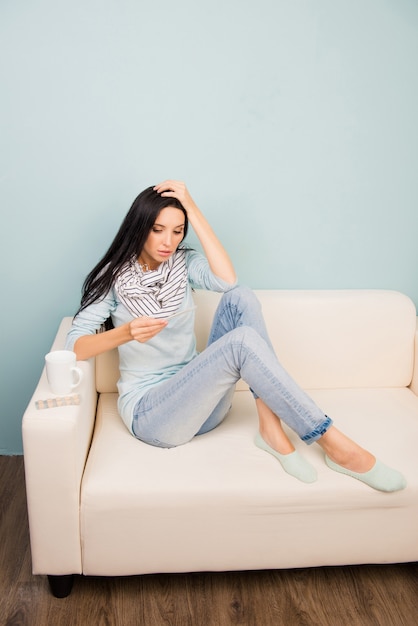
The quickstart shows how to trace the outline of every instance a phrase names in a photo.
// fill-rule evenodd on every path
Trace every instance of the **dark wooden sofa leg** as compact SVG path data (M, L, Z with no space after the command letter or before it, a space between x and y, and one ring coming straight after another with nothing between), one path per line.
M48 575L48 579L51 591L53 595L57 598L64 598L68 596L71 592L73 586L74 578L74 574L68 575Z

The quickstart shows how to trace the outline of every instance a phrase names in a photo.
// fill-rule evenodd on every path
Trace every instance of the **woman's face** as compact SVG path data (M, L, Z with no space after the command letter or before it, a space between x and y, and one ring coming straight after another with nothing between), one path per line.
M174 207L166 207L160 211L154 224L147 238L139 258L139 262L148 265L150 269L154 269L173 254L184 237L185 217L183 211Z

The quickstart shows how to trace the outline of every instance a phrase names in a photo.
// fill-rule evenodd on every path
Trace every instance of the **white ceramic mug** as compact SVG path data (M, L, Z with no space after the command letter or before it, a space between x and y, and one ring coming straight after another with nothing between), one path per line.
M49 385L52 393L58 395L68 395L80 384L83 374L82 370L76 366L76 354L68 350L57 350L49 353L45 356L46 372Z

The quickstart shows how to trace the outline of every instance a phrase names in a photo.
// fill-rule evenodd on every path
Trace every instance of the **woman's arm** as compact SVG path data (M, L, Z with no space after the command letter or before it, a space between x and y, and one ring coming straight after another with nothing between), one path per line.
M144 343L160 332L167 324L166 319L156 319L148 317L140 317L113 329L95 334L83 335L76 340L73 349L76 354L78 360L84 360L98 355L104 352L111 350L132 340Z
M188 218L201 244L212 271L215 275L230 284L236 283L236 274L233 265L229 256L210 225L192 198L183 182L168 180L155 186L154 189L164 197L171 197L176 198L180 201L187 212Z

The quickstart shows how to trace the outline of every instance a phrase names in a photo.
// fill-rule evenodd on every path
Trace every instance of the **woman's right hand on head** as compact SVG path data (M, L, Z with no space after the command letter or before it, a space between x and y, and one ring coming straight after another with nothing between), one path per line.
M131 322L129 324L129 328L132 340L144 343L159 333L162 329L166 327L168 322L164 319L158 319L144 316L136 318Z

